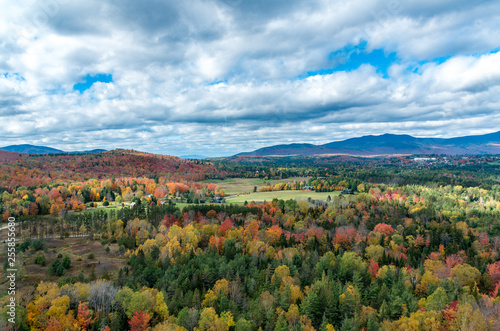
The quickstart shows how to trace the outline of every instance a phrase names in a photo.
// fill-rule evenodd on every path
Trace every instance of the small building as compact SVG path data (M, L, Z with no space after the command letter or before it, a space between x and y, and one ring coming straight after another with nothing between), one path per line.
M133 208L137 205L135 204L137 203L133 202L131 203L130 204L130 208Z
M346 188L342 190L341 193L342 194L354 194L354 191L351 189Z
M225 203L225 199L221 197L217 196L216 196L212 198L211 201L213 203Z
M304 186L302 189L306 191L313 191L315 190L314 186Z

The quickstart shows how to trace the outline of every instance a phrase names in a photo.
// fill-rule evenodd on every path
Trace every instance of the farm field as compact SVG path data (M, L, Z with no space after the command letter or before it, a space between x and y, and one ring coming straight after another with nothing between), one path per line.
M206 183L213 183L221 186L221 187L227 195L231 195L241 193L250 193L254 191L254 187L258 186L257 187L257 192L261 186L273 186L279 183L290 183L298 181L301 182L306 182L311 177L293 177L291 178L275 180L269 180L249 178L236 178L221 180L206 180L201 182Z
M290 190L283 191L261 192L250 193L226 198L226 203L241 203L254 201L258 202L267 201L271 201L274 199L278 199L287 200L291 199L298 200L306 200L309 198L316 200L317 199L326 201L328 197L338 196L341 192L321 192Z
M102 210L108 211L113 210L117 210L122 208L122 205L120 204L111 204L111 205L104 207L92 208L88 208L83 211L88 212L94 212ZM129 204L125 205L126 206Z

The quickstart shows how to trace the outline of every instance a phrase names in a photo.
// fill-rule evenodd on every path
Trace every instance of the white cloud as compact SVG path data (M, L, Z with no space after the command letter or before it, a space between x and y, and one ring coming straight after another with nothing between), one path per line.
M139 2L133 1L100 1L34 0L0 3L0 117L2 124L0 144L38 143L69 150L124 147L155 152L181 154L227 155L278 143L297 142L323 143L354 136L387 132L439 137L494 131L500 126L499 106L500 78L500 40L500 3L493 1L364 1L240 1L236 0ZM387 53L395 52L398 59L387 71L388 77L384 78L373 65L366 63L357 69L307 77L307 73L333 68L347 59L330 56L336 51L356 44L366 40L366 50L382 49ZM113 83L96 83L83 93L72 90L85 76L98 73L113 74ZM446 60L432 61L439 56Z

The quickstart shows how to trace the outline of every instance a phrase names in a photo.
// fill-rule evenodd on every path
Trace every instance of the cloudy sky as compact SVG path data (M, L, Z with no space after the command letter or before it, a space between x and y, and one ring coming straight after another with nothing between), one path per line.
M416 0L349 0L187 0L177 1L89 0L21 0L0 2L0 146L25 143L48 146L67 150L129 148L161 154L222 156L282 143L306 142L319 144L368 134L403 133L421 137L449 137L500 131L500 1Z

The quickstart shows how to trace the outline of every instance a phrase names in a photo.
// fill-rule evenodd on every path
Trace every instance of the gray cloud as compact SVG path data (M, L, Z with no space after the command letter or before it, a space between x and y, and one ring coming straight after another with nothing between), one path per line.
M280 0L276 1L218 0L152 1L143 2L110 0L105 1L27 0L20 4L9 2L0 4L0 114L2 125L0 145L23 143L42 144L68 150L123 147L168 154L228 155L274 144L297 142L323 143L365 134L396 133L443 137L495 131L500 125L500 52L500 39L500 3L493 1L380 1L376 0L330 1ZM397 61L388 68L386 77L368 63L347 71L327 71L349 60L349 47L366 41L366 50L383 49L387 54L395 52ZM82 94L72 89L87 74L113 74L113 83L96 83ZM307 77L307 73L326 69L325 74Z

